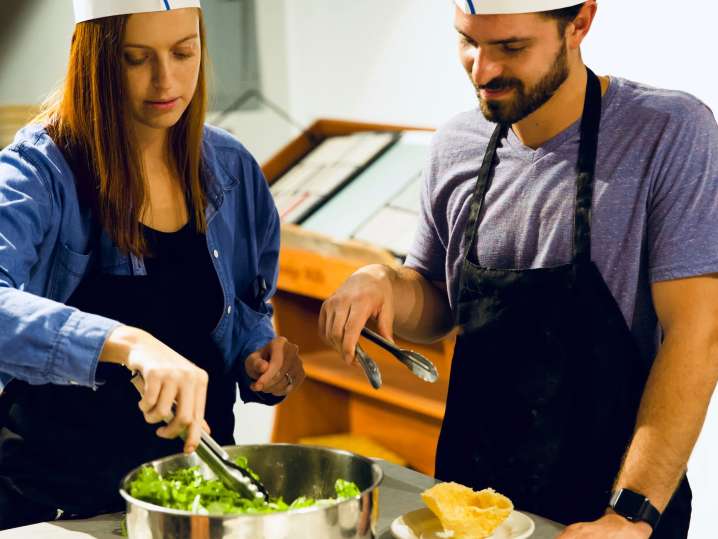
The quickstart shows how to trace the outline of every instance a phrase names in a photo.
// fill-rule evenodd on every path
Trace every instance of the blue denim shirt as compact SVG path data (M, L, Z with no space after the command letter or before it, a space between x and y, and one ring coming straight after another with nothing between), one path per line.
M121 253L104 232L94 246L89 212L79 204L73 173L60 150L42 126L32 124L20 131L12 144L0 152L0 389L15 377L33 384L75 384L94 388L98 356L109 333L118 322L64 305L90 268L97 248L102 272L118 275L142 275L146 273L143 258ZM276 289L280 230L278 214L264 177L256 161L234 137L217 128L206 126L203 141L203 155L213 178L206 210L208 226L207 245L224 294L224 311L211 336L221 351L228 370L238 380L242 400L274 403L279 400L270 395L251 392L244 365L246 357L272 340L275 335L271 321L272 309L268 301ZM267 284L267 295L257 298L259 277ZM186 286L203 286L200 281Z

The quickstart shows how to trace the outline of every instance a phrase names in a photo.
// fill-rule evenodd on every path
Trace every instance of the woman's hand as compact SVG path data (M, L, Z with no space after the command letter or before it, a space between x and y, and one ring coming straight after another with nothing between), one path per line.
M301 359L298 353L299 348L283 337L277 337L262 349L249 355L245 362L245 368L249 377L255 381L250 387L253 391L269 393L275 396L284 396L297 387L304 381L305 375Z
M106 341L99 360L121 364L135 372L139 372L144 380L144 394L139 403L139 407L148 423L155 424L172 417L173 412L172 408L175 404L174 416L169 423L156 431L158 436L169 439L174 438L186 431L184 451L188 453L194 451L199 443L201 431L203 427L208 379L208 374L203 370L146 332L129 326L120 326L111 333Z

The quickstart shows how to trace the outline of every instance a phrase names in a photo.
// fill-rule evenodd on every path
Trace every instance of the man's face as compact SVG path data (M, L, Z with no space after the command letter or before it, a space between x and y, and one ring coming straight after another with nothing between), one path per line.
M558 22L535 14L497 15L468 15L456 8L455 25L460 37L459 50L461 61L475 88L482 112L489 121L500 123L516 123L531 114L548 101L568 77L569 71L566 40L558 32Z

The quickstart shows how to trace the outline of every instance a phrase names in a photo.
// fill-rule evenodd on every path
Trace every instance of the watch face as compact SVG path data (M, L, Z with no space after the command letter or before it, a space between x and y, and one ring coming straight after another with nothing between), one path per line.
M645 501L645 497L626 489L622 489L616 496L613 508L617 513L627 517L634 517L639 516L643 508Z

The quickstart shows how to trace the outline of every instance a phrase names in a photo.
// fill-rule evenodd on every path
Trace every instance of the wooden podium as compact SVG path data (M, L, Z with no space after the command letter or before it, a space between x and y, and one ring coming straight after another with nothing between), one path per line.
M417 350L431 359L439 369L440 379L436 384L420 381L403 365L382 349L363 339L362 345L382 371L383 385L378 391L372 388L360 368L346 366L340 357L320 340L318 333L318 316L322 303L358 268L369 263L400 264L391 253L371 245L357 242L338 242L329 237L303 230L300 226L285 224L282 229L278 291L273 299L277 332L299 346L307 375L305 383L278 406L273 431L273 442L295 442L304 437L343 433L366 436L399 455L418 471L433 475L436 445L444 411L454 342L452 338L432 345L419 345L398 341L400 346ZM404 131L417 129L400 126L370 124L333 120L319 120L262 166L270 185L326 137L365 131Z

